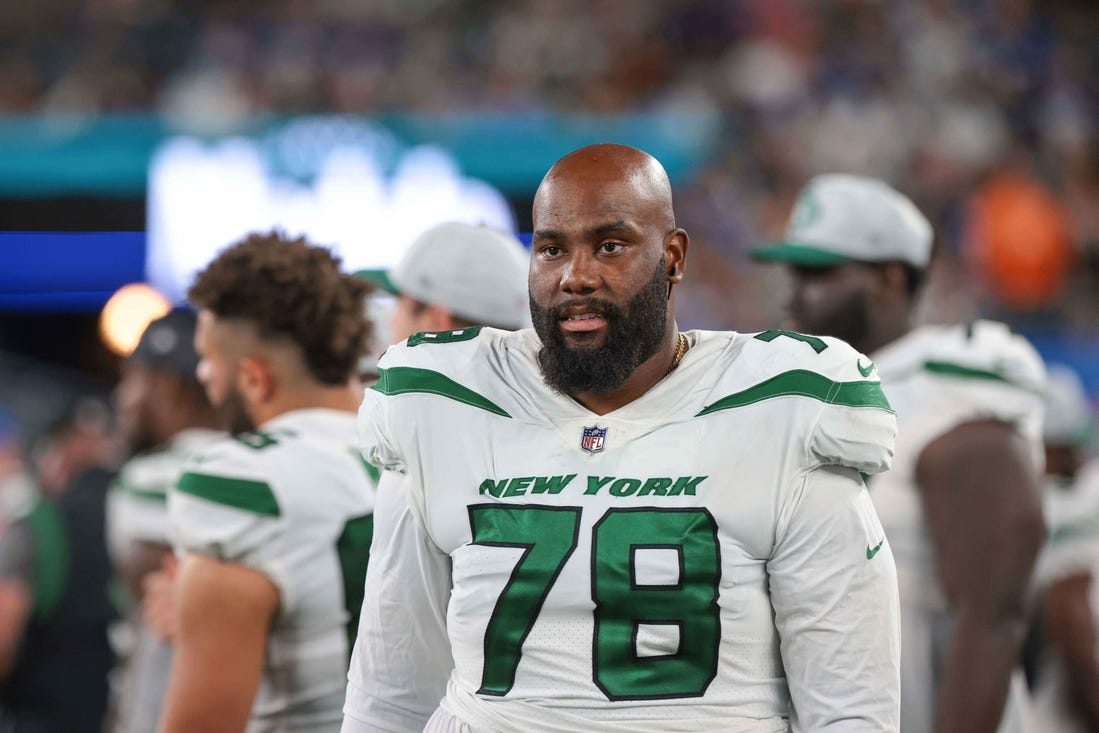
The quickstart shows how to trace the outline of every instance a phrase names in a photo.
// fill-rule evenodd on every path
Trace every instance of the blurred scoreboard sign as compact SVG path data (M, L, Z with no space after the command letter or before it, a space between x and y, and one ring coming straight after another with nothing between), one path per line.
M464 176L455 159L439 146L427 145L404 147L385 129L366 120L320 117L295 120L258 137L235 137L211 142L189 137L168 138L153 154L149 171L146 272L148 281L172 299L181 301L191 278L221 249L250 232L279 228L291 235L303 234L341 255L348 270L393 266L410 242L425 229L447 220L478 223L514 232L515 220L504 194L485 182Z
M141 232L66 232L0 231L0 311L44 310L49 311L98 310L115 290L124 284L142 280L145 250L145 234Z

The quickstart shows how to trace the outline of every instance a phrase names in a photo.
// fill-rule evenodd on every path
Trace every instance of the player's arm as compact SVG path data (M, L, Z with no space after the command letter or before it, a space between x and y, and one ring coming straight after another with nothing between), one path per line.
M1037 474L1023 438L1012 426L1002 422L986 421L963 424L929 444L921 454L915 469L939 572L948 601L957 617L938 687L937 732L994 733L998 727L1027 623L1026 604L1029 581L1045 532Z
M1078 712L1086 722L1087 730L1099 730L1099 661L1096 657L1095 650L1099 641L1090 600L1090 592L1093 578L1090 572L1081 572L1061 579L1051 585L1045 596L1043 611L1043 630L1053 651L1067 672L1065 676L1071 688L1071 694Z
M194 731L209 733L240 733L248 723L261 675L269 626L279 606L279 591L263 573L239 564L225 562L192 552L183 559L177 578L178 628L171 674L160 727L161 733L184 733Z
M771 596L793 708L791 723L795 731L897 731L899 716L900 611L894 560L864 485L855 469L827 465L809 472L784 509L776 537L776 545L768 566Z
M450 594L450 557L438 549L421 528L410 506L405 476L385 471L379 483L374 512L374 532L357 638L350 666L343 733L409 733L421 731L443 697L453 665L446 629L446 609Z

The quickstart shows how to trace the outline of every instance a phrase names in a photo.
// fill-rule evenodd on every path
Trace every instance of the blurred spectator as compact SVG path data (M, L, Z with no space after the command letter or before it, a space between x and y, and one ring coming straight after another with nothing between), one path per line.
M120 656L126 657L118 673L112 728L116 733L145 733L156 729L171 667L171 645L142 623L140 603L144 597L143 584L166 563L174 561L168 531L167 494L182 474L189 457L225 435L215 428L218 421L195 374L199 361L193 345L197 318L191 311L177 310L150 323L124 367L116 396L119 430L133 457L123 466L108 495L107 512L108 539L117 578L123 582L132 603L127 621L114 635Z
M728 120L728 130L716 154L681 197L684 227L695 236L695 252L706 252L708 278L696 280L681 315L684 322L749 328L773 324L777 309L758 307L757 291L769 292L743 255L745 243L777 234L794 192L814 174L829 171L875 175L911 192L934 225L948 264L930 290L943 299L924 315L945 321L1003 305L1024 313L1037 305L1076 325L1099 325L1099 228L1094 211L1096 128L1099 14L1096 4L1018 0L741 0L657 0L647 3L579 0L457 3L453 0L242 3L236 0L133 2L129 0L49 0L0 10L0 112L160 112L170 126L203 133L230 132L253 114L323 112L380 115L395 111L426 114L675 111ZM996 233L993 257L982 264L994 288L972 293L960 255L965 230L963 204L988 176L1020 151L1034 170L1027 223L1057 218L1059 234L1042 222L1038 240L1021 249ZM738 192L738 206L713 213L689 200L709 196L715 187ZM1075 250L1090 267L1065 278L1065 250Z
M34 495L33 483L26 471L21 453L19 430L14 418L4 407L0 406L0 538L10 523L23 514Z
M1051 305L1063 292L1072 258L1063 209L1043 185L1018 173L1003 172L996 175L977 189L970 202L970 229L968 246L983 278L999 302L1017 310L1034 310Z
M20 733L99 733L107 704L107 676L113 660L106 633L113 614L108 591L110 571L104 535L104 502L111 473L102 466L108 454L106 409L100 404L80 403L54 424L35 449L35 481L40 491L0 537L0 729Z

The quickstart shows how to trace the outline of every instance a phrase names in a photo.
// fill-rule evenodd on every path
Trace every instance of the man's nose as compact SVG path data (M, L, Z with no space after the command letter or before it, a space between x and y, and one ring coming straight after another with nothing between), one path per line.
M599 263L592 253L578 252L571 256L562 273L560 286L562 291L572 294L587 295L599 289L602 284L602 280Z

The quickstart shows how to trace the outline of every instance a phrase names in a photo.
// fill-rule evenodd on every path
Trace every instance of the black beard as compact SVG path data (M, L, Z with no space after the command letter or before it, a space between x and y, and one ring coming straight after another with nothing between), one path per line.
M242 396L235 388L231 388L223 402L217 406L217 410L220 422L227 429L230 434L235 436L255 431L256 426L247 413Z
M582 298L544 309L531 297L530 302L533 326L543 345L537 355L545 383L556 391L569 396L583 393L608 394L620 389L638 366L657 352L666 333L668 285L663 257L651 279L623 308L608 301L596 298ZM601 345L585 348L569 348L559 322L567 307L582 305L599 311L607 323L605 339Z
M831 336L846 342L858 350L864 351L869 331L869 299L864 292L857 292L849 295L845 301L835 305L826 313L808 317L803 320L798 319L797 329L808 334Z

